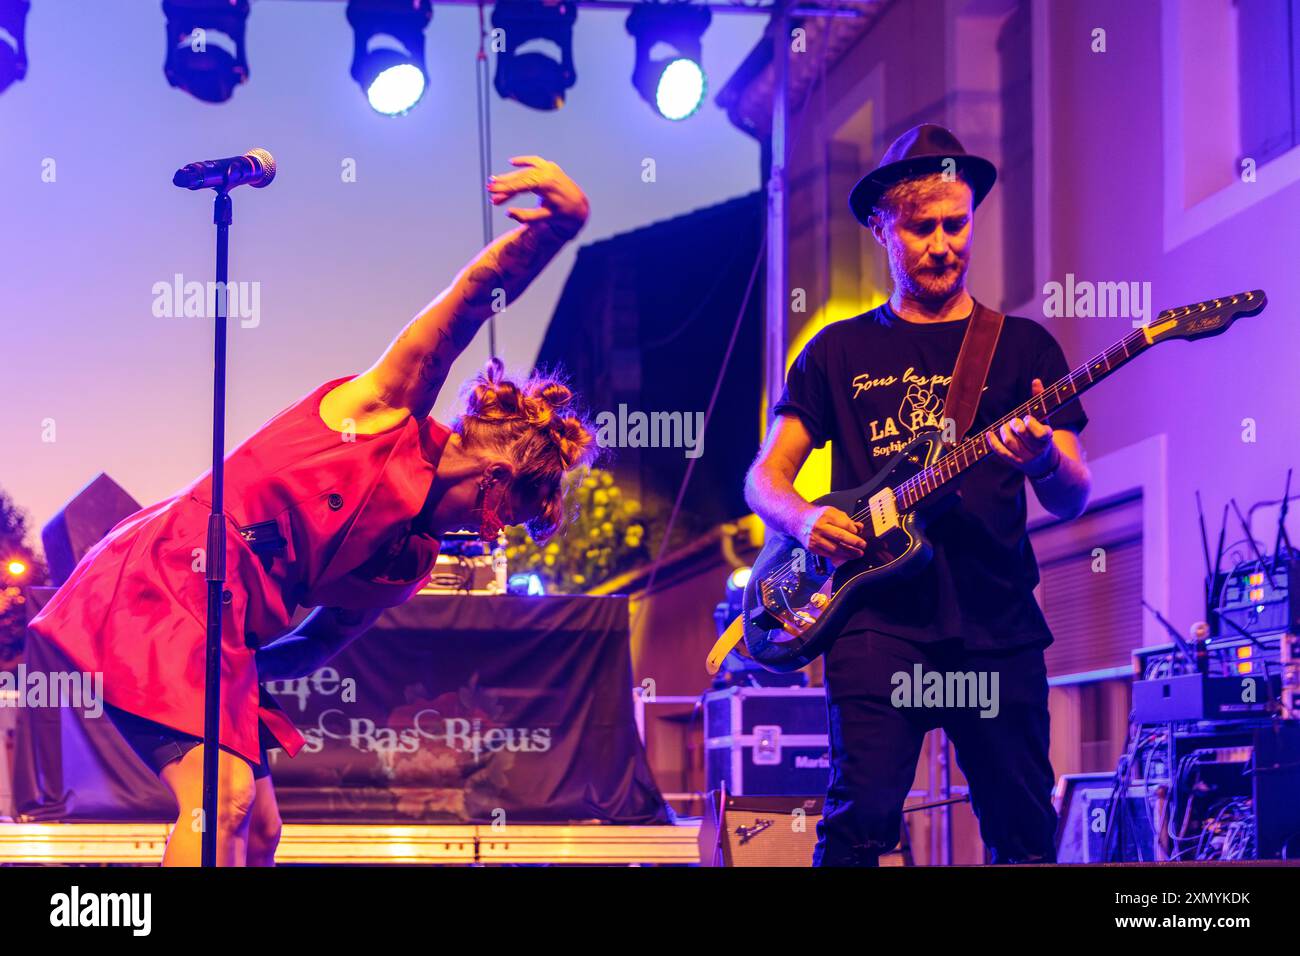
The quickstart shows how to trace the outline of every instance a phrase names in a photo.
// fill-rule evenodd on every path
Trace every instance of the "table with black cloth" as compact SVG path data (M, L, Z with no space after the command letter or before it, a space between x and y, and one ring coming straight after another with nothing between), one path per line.
M669 823L668 810L652 778L634 722L627 599L622 597L477 595L422 595L383 613L373 628L308 678L265 684L308 741L296 758L271 751L272 776L283 818L290 822L407 823L560 823L590 821L624 824ZM14 790L17 812L28 820L171 820L176 810L168 792L133 754L106 717L94 718L72 709L30 708L19 711ZM58 650L29 630L24 661L29 671L69 671ZM28 588L28 615L35 615L54 589Z

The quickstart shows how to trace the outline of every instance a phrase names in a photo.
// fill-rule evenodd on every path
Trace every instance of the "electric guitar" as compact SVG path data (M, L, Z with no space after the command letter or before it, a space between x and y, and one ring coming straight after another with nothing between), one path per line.
M1223 333L1237 317L1257 315L1268 304L1264 291L1256 290L1161 312L1152 323L1136 330L975 436L947 448L940 430L921 432L868 483L819 497L813 504L834 506L865 525L859 535L867 542L863 556L835 566L829 559L806 550L796 538L769 530L745 590L741 625L748 653L769 671L786 672L803 667L823 653L857 603L851 596L880 587L891 579L917 570L932 557L932 546L925 536L925 517L952 499L954 480L993 452L984 435L1010 421L1031 414L1044 423L1055 411L1152 346L1167 339L1198 339Z

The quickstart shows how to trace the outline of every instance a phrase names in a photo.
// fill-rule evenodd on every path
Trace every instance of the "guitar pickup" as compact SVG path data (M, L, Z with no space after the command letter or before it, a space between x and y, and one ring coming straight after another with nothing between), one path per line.
M899 520L894 492L890 488L885 488L870 497L868 504L873 533L877 536L881 536L899 526Z

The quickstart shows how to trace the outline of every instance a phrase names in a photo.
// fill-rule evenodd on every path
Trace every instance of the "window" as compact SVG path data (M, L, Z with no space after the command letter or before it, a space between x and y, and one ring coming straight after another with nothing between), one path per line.
M1300 72L1297 68L1297 32L1300 28L1300 0L1235 0L1237 9L1237 29L1240 133L1243 159L1249 158L1262 165L1300 144L1300 97L1296 94Z
M1164 164L1164 251L1169 251L1210 230L1300 180L1300 0L1163 0L1161 32L1163 154Z
M1142 595L1142 497L1132 495L1099 504L1074 521L1048 525L1033 532L1032 539L1040 569L1040 583L1036 593L1055 640L1046 653L1048 676L1053 678L1113 671L1130 667L1132 651L1143 644Z

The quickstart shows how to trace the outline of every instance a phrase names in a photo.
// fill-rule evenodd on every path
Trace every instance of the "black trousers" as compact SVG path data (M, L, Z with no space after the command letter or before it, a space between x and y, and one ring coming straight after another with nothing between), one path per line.
M871 631L842 633L825 656L832 773L814 855L814 866L872 866L899 842L904 802L912 784L926 731L941 727L953 742L959 766L967 780L983 840L996 862L1053 862L1056 815L1050 800L1054 777L1049 758L1048 684L1041 645L992 652L965 650L958 641L915 643ZM910 685L916 683L918 663L922 674L938 673L949 693L924 699ZM984 680L984 704L969 692L964 702L955 693L960 686L970 691L972 683L948 678L958 674Z

